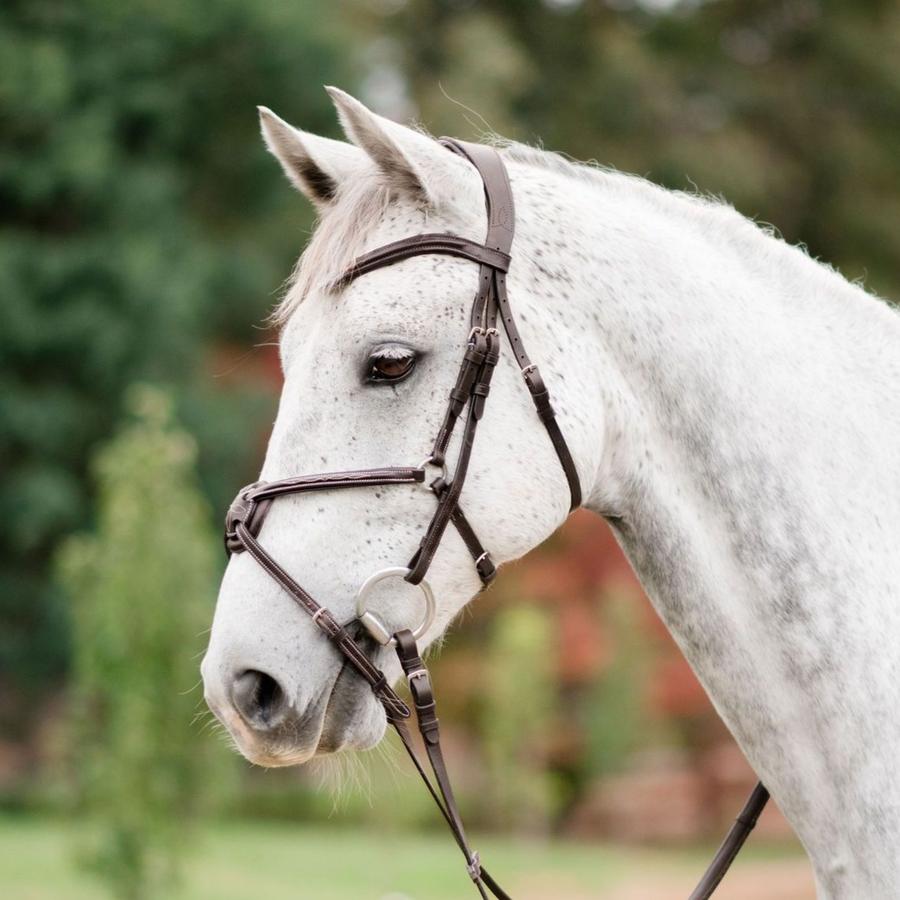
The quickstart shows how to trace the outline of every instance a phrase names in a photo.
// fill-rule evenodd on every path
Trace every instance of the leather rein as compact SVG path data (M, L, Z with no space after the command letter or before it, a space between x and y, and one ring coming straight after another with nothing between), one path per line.
M581 486L572 455L556 420L548 390L537 367L527 355L507 298L506 283L515 224L513 197L506 168L499 154L491 147L443 138L440 143L472 164L483 179L488 225L483 245L452 234L422 234L395 241L358 257L333 286L341 289L367 273L417 255L440 254L471 260L479 265L478 288L472 304L469 337L447 408L429 456L419 465L312 474L271 482L258 482L241 489L225 517L225 547L229 554L247 551L315 623L374 692L465 857L466 869L481 897L510 898L485 869L467 839L442 753L436 706L429 674L416 645L435 620L435 600L425 577L447 527L452 524L467 547L484 587L496 576L496 566L463 513L460 502L479 421L483 416L500 350L499 319L537 413L550 438L569 486L571 511L581 505ZM364 582L357 596L356 618L344 626L309 594L258 542L260 530L273 501L282 496L317 491L425 483L428 467L439 473L428 485L436 500L436 509L417 550L406 566L380 570ZM422 589L426 613L419 627L392 632L367 604L368 594L378 582L397 576ZM753 827L769 796L762 784L758 784L689 900L707 900L719 883ZM407 723L412 711L370 659L356 637L364 628L378 644L394 646L405 674L432 777L414 747ZM461 420L462 435L451 477L445 459L452 436Z

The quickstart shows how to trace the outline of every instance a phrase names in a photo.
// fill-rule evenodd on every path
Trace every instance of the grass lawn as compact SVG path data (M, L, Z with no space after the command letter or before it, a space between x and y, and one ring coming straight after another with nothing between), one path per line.
M252 822L209 825L199 835L188 868L183 900L410 900L457 900L477 896L469 883L461 859L450 838L442 833L413 833L382 830ZM707 851L658 851L554 842L531 842L490 838L473 842L503 884L515 898L599 898L643 872L652 871L655 877L670 875L679 883L699 875L708 859ZM74 865L73 826L62 821L0 815L0 897L12 900L107 900L102 886ZM757 849L741 861L765 858Z

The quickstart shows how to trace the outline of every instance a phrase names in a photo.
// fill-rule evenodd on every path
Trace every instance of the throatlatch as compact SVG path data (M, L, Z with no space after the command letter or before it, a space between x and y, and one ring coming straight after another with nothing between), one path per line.
M547 432L567 480L572 511L581 504L581 488L575 463L556 419L549 393L537 366L528 357L509 304L506 281L515 226L514 204L507 172L500 155L490 147L444 138L442 144L474 165L484 184L488 229L483 245L452 234L422 234L399 240L360 256L332 287L342 289L364 274L417 255L440 254L466 259L479 264L478 288L472 304L469 336L455 383L450 392L446 412L429 456L419 465L305 475L274 482L252 484L242 489L228 511L225 526L225 547L229 554L246 550L309 616L373 690L464 855L468 873L482 898L510 899L479 862L468 842L442 753L439 725L430 677L417 649L417 640L428 634L436 612L432 593L425 578L448 525L452 523L471 554L478 575L485 587L496 575L496 566L463 513L460 503L479 421L483 417L500 351L499 319L540 420ZM436 509L414 556L406 566L386 569L372 575L362 586L357 597L357 618L343 625L296 582L259 543L259 533L269 509L277 497L315 491L425 483L429 467L440 473L427 485L436 499ZM367 597L374 584L391 577L401 577L422 589L426 613L415 629L390 632L376 612L368 608ZM394 645L408 683L433 781L417 754L406 722L411 716L410 706L396 693L353 635L362 627L381 645ZM769 795L758 785L690 900L705 900L711 895L754 825ZM453 433L462 420L462 433L452 473L448 471L446 456Z

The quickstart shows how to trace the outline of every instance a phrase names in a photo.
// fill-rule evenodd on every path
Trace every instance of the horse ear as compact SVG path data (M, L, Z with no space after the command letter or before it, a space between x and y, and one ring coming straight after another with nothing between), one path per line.
M291 183L321 210L331 204L341 183L370 166L365 154L359 149L351 144L313 135L295 128L280 118L267 108L260 105L258 109L262 134L267 148L278 160Z
M450 152L431 137L375 114L353 97L334 87L325 87L335 105L347 137L369 155L376 165L399 190L435 208L450 203L457 203L465 198L471 185L477 187L473 169L455 154Z

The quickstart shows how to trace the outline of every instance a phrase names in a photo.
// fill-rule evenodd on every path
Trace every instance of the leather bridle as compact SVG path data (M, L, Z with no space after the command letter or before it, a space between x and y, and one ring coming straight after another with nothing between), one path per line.
M499 319L540 420L549 436L568 483L571 511L581 505L581 487L574 460L557 422L548 391L537 366L528 357L509 304L506 287L515 223L513 198L506 168L499 153L489 147L445 138L440 143L475 166L484 184L488 226L483 245L449 233L420 234L396 241L358 257L333 286L338 289L375 270L418 255L441 254L471 260L479 265L478 288L471 307L470 331L460 368L430 455L419 465L312 474L271 482L258 482L241 489L228 511L225 526L225 543L228 554L247 551L310 617L375 693L450 829L465 858L467 870L481 897L509 898L495 882L468 843L442 754L436 707L429 675L416 644L434 622L435 606L426 575L448 525L452 523L468 549L481 582L487 586L495 576L497 568L459 506L479 422L483 416L500 350ZM343 626L326 607L319 604L259 543L260 528L274 500L285 495L338 489L424 483L429 467L440 473L429 484L437 506L418 548L406 567L386 568L367 579L357 594L357 617ZM367 596L376 583L396 576L422 588L426 607L424 619L415 630L404 629L392 634L378 615L367 607ZM432 782L415 750L406 722L412 711L370 659L356 637L364 628L380 645L394 645L408 683L421 736L434 777ZM751 830L769 794L758 785L690 900L704 900L711 895ZM445 459L453 433L462 419L461 440L451 476Z

